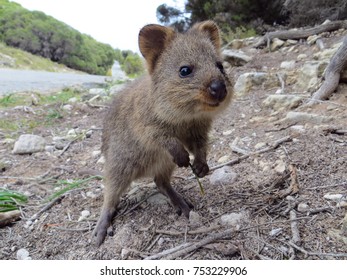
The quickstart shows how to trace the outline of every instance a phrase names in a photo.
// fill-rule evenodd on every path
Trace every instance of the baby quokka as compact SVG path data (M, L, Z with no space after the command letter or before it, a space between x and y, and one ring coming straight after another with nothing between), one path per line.
M195 25L185 33L178 33L170 28L153 24L144 26L139 33L139 48L147 63L148 74L137 80L116 96L105 118L102 139L102 152L105 157L104 174L105 185L104 200L100 217L94 231L95 240L97 245L103 244L107 231L116 213L116 208L122 195L134 180L143 177L152 177L160 192L167 196L178 214L183 213L187 218L193 206L171 187L170 179L176 165L180 167L188 167L190 163L189 152L194 156L192 167L194 173L199 177L203 177L210 171L206 161L208 139L208 135L213 118L229 105L232 95L232 85L224 71L220 51L220 36L218 26L212 21L205 21Z

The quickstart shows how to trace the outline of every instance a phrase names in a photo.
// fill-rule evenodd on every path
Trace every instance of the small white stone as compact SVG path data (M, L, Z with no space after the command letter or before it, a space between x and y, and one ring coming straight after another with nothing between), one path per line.
M275 228L277 229L272 229L269 234L271 236L277 236L278 235L282 232L283 228Z
M224 156L218 159L218 163L222 163L226 162L231 158L227 155Z
M124 260L128 258L130 254L130 251L128 250L123 248L121 251L121 258Z
M299 54L297 58L299 60L303 60L307 58L307 55L305 54Z
M105 162L105 160L104 156L101 156L99 160L98 159L97 164L104 164Z
M101 151L99 150L94 151L92 152L92 156L95 158L101 155Z
M200 226L201 224L201 219L200 215L196 212L194 211L190 211L189 216L189 222L191 226L196 227Z
M233 130L228 130L226 132L225 130L222 134L224 135L222 136L228 136L232 134L233 132Z
M81 212L81 216L85 218L89 217L90 215L90 211L88 210L84 210Z
M330 200L337 201L341 201L343 197L343 195L341 194L327 194L323 196L325 197L323 198Z
M67 104L62 107L64 111L65 111L69 112L73 110L73 106L71 104Z
M309 207L306 203L299 203L297 207L297 209L298 211L303 213L308 212L310 208Z
M79 100L75 97L73 97L69 99L68 102L69 103L75 103Z
M257 143L254 147L257 151L258 150L263 148L267 146L267 144L263 142L259 142L261 143Z
M18 250L16 254L17 260L24 260L29 258L29 254L28 250L27 250L23 248L22 248Z
M276 165L274 169L275 171L276 172L280 174L284 173L286 169L286 165L285 162L284 162L281 160L277 160L275 163Z
M88 191L86 194L87 197L94 198L98 196L91 191Z
M284 61L280 64L280 68L288 70L291 70L295 68L295 61Z

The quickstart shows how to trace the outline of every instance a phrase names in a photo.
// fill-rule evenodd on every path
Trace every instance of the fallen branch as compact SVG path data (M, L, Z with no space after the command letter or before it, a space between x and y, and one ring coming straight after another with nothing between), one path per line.
M294 243L290 241L288 243L283 241L282 242L287 244L288 245L293 247L297 250L307 255L313 256L326 257L346 258L347 257L347 253L324 253L314 252L310 252L302 248Z
M0 227L3 227L10 224L15 221L19 219L20 219L21 212L18 210L14 210L12 211L0 213Z
M269 147L267 147L258 151L243 155L238 158L235 159L227 162L210 168L210 171L212 171L220 168L227 165L228 166L230 166L238 163L242 160L246 159L251 156L261 154L275 149L285 142L288 142L292 140L290 136L287 136L280 139L269 145ZM191 179L190 176L189 179Z
M345 36L343 42L343 43L331 59L326 69L324 76L324 81L318 91L316 91L305 105L308 106L315 104L318 101L324 100L329 98L338 86L340 79L341 72L344 70L347 65L347 36Z
M292 210L289 212L290 216L291 225L292 237L292 242L296 244L300 244L301 242L300 233L298 228L296 211Z
M347 27L347 21L334 21L328 23L313 27L313 28L304 29L286 30L270 32L265 34L253 47L258 48L269 43L272 40L276 38L284 40L291 39L302 39L307 38L310 36L318 34L325 32L329 32L334 31L340 29L346 29Z
M175 259L181 256L185 255L198 249L210 243L212 243L217 240L225 238L233 234L264 226L272 225L275 224L288 222L287 219L286 221L270 222L268 222L247 227L238 230L231 228L230 228L221 232L214 234L205 238L198 242L194 243L186 243L182 244L174 248L178 248L178 250L174 250L174 253L170 254L163 254L161 258L166 259ZM288 220L291 222L304 219L308 219L310 217L300 217L302 218L297 218L294 220ZM161 252L164 253L165 251Z
M50 202L45 205L39 212L35 214L30 218L29 217L29 221L33 221L39 218L43 213L51 208L54 204L58 203L62 202L61 201L65 196L66 195L61 195L63 196L60 196L54 199Z

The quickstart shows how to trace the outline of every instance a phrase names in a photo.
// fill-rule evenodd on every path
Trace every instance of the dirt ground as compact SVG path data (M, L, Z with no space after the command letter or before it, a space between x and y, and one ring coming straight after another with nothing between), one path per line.
M10 164L0 172L0 186L27 194L29 202L21 208L22 218L11 225L0 229L0 259L16 259L17 250L25 248L33 259L141 259L185 243L195 244L201 241L206 241L204 245L181 253L177 259L347 259L347 236L340 235L347 207L342 202L347 200L347 86L341 83L338 90L329 101L307 108L300 107L294 110L333 117L332 121L324 124L304 123L289 123L281 121L289 111L274 111L261 104L268 94L274 94L278 88L270 89L254 88L248 95L235 99L227 111L218 117L213 125L208 163L210 168L220 164L222 160L233 160L243 156L231 150L230 145L238 138L237 146L249 152L269 147L278 140L288 136L287 141L267 151L250 155L231 166L237 177L235 182L212 186L208 175L201 180L206 194L201 196L197 182L189 169L177 169L173 181L174 187L195 205L195 219L188 220L177 215L170 204L158 194L152 182L148 179L134 183L130 191L122 200L118 216L113 220L114 235L107 237L103 245L98 248L93 245L91 236L102 205L102 180L81 175L79 171L88 169L102 170L102 164L98 162L100 156L102 117L106 110L104 106L90 107L83 103L74 104L71 112L65 112L62 118L56 119L49 126L44 124L33 129L32 133L43 136L50 144L55 136L65 136L69 130L90 131L87 137L72 142L66 150L55 150L27 155L12 155L13 143L1 144L0 158ZM295 59L299 53L307 53L309 58L318 50L303 43L297 47L298 52L284 53L280 51L269 53L264 49L256 50L255 59L244 66L235 68L232 74L236 79L241 73L259 70L266 66L277 72L282 61ZM42 121L43 113L52 107L59 108L60 104L40 106L31 106L35 113L10 108L2 109L4 117L8 120L24 119ZM50 202L46 199L60 189L83 178L87 178L80 187L69 191L44 211L38 212ZM220 217L234 212L241 217L236 225L224 225ZM328 194L341 194L341 202L323 198ZM341 37L323 38L327 48ZM28 131L21 129L9 135L15 138ZM81 211L89 211L90 215L81 220ZM8 135L0 133L2 143ZM286 91L291 93L291 85L287 85ZM37 219L32 219L34 214L38 214Z

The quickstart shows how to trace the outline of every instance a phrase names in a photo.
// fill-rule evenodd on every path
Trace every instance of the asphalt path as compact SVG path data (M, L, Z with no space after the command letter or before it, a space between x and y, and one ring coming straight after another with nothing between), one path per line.
M27 70L4 69L0 69L0 95L4 95L12 93L20 92L35 91L47 92L61 89L65 87L81 85L96 84L105 83L105 76L90 75L86 74L62 73L50 72Z

